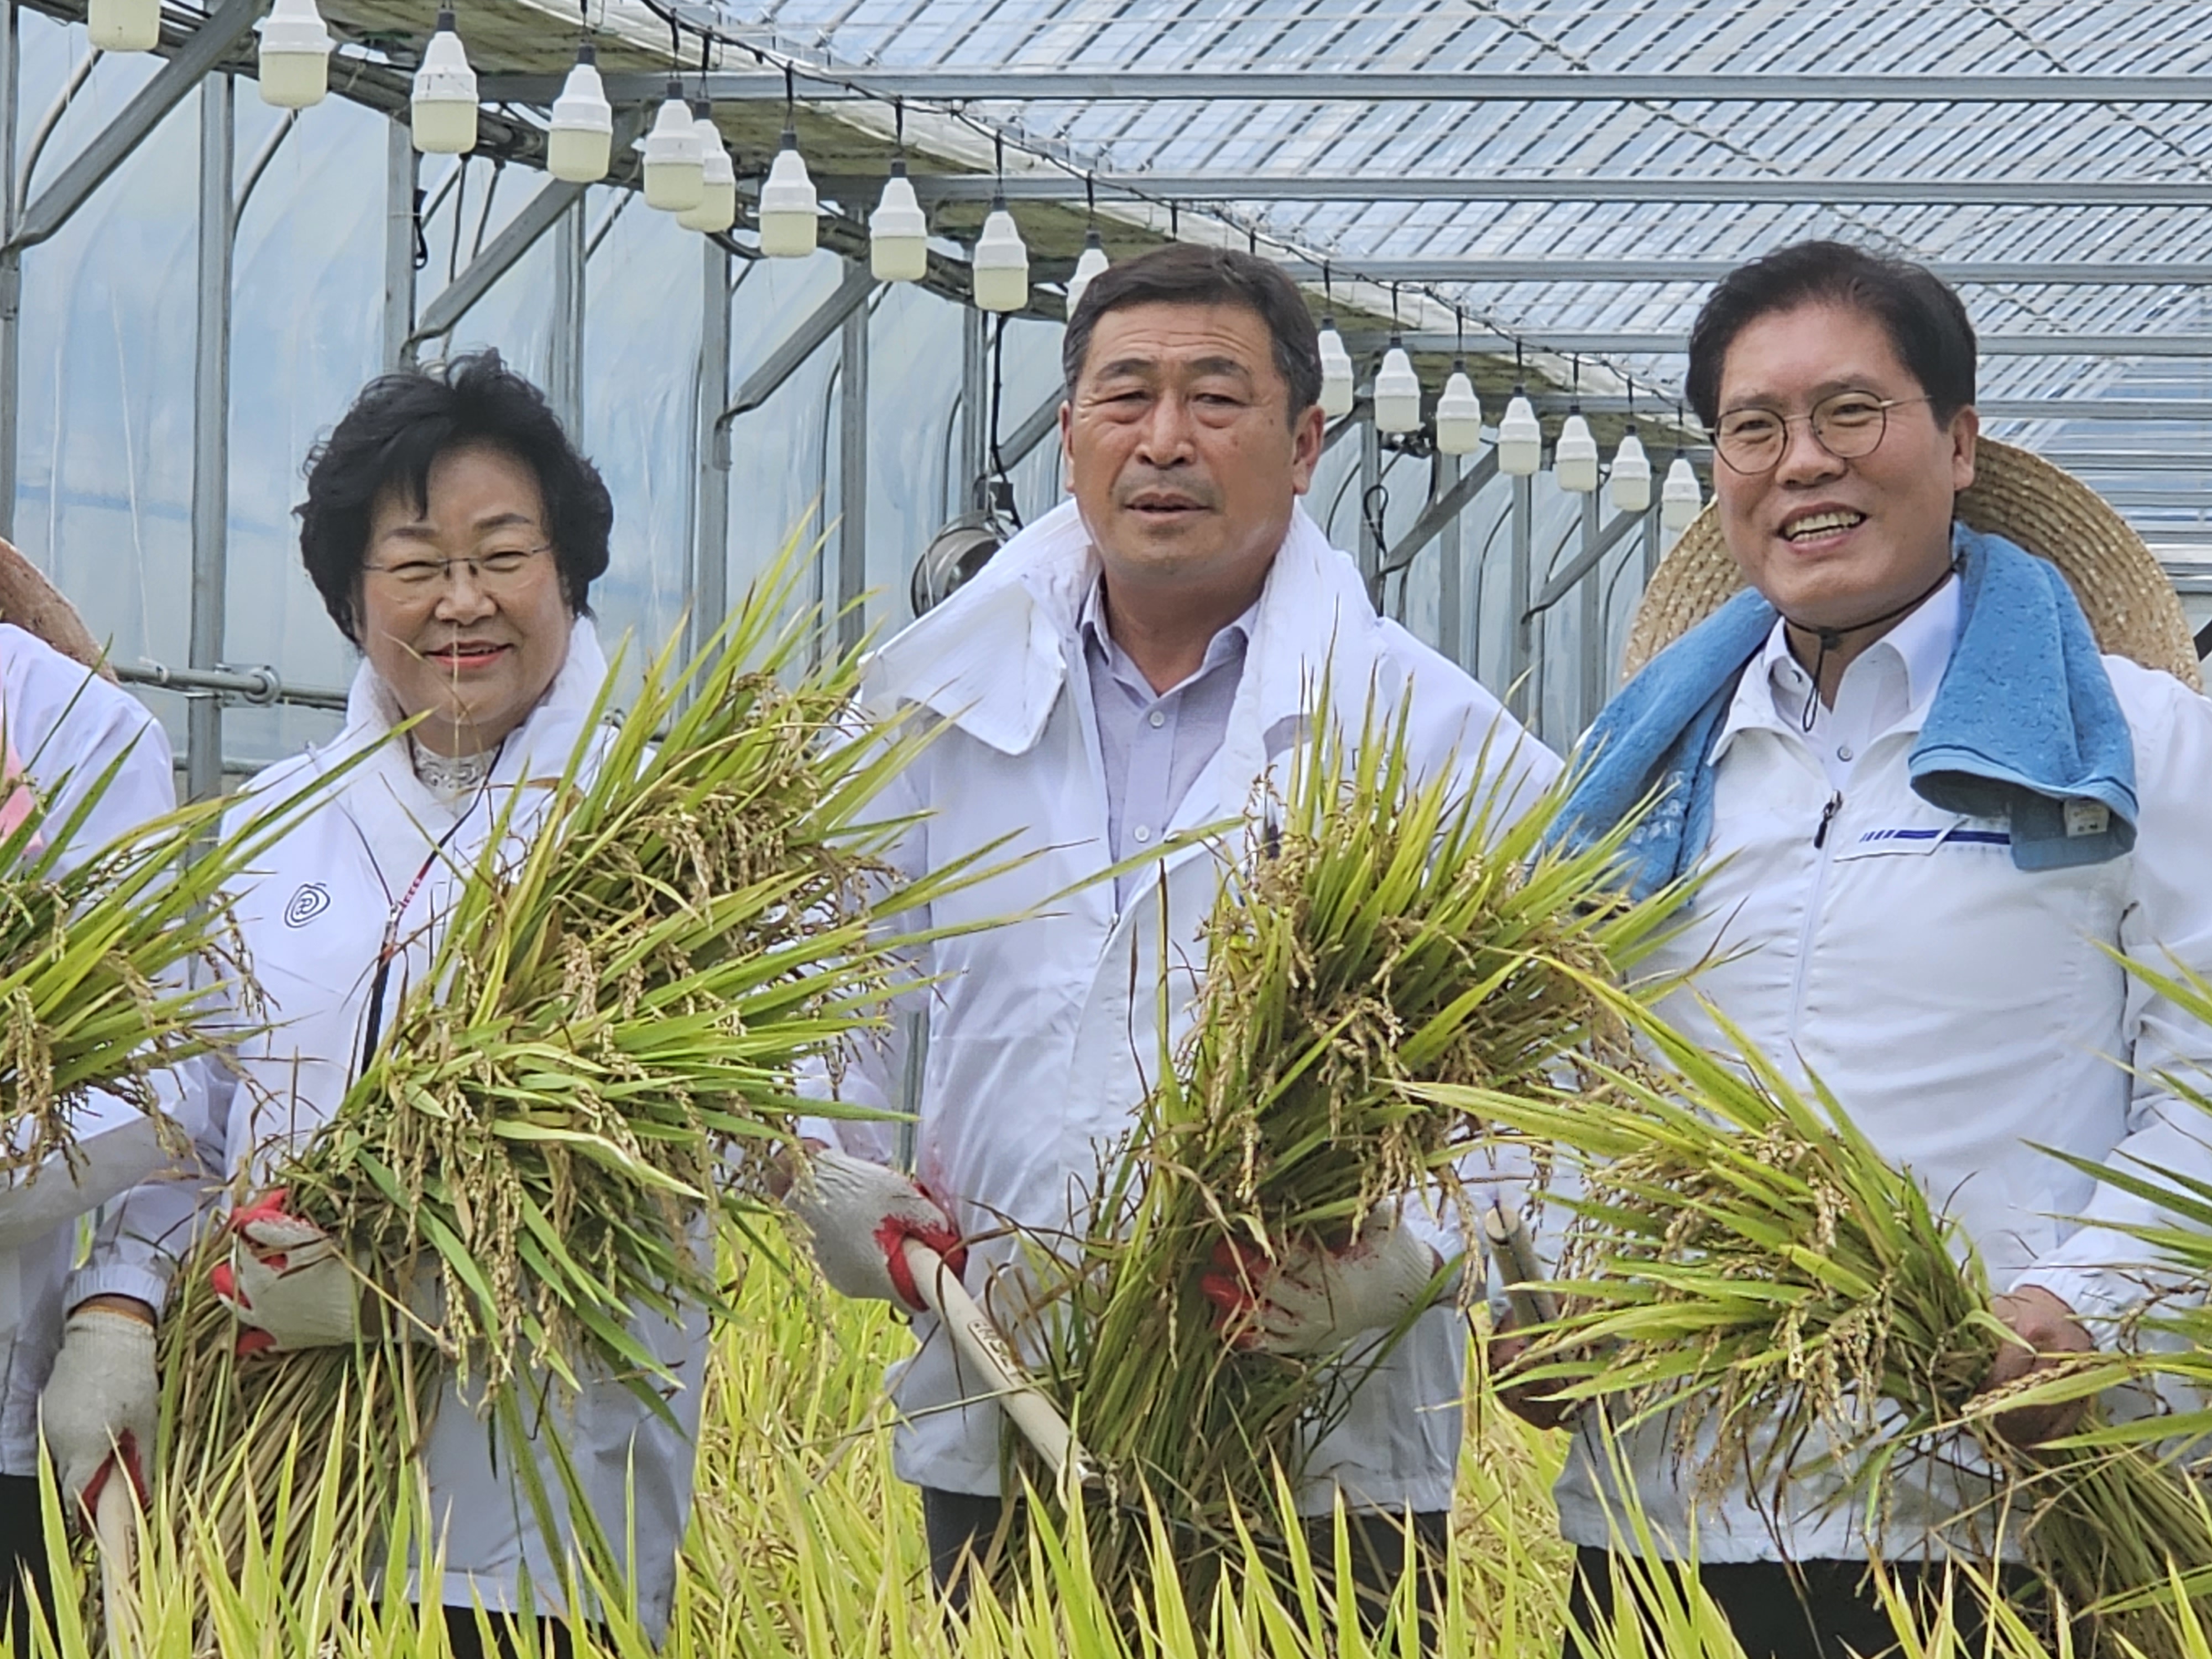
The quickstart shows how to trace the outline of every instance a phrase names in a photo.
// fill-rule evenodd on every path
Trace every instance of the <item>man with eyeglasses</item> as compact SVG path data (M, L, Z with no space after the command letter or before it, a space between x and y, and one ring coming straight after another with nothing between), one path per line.
M1819 1078L1881 1151L1960 1220L1989 1267L1997 1316L2014 1334L1985 1379L1993 1389L2092 1347L2142 1295L2148 1206L2051 1155L2212 1177L2205 1123L2164 1080L2212 1066L2212 1036L2121 965L2212 967L2212 854L2202 803L2212 766L2212 707L2187 684L2194 655L2118 654L2141 619L2111 601L2116 572L2140 578L2134 610L2165 605L2186 653L2185 625L2142 543L2078 483L1978 436L1975 336L1959 298L1926 270L1827 241L1784 247L1723 279L1692 331L1687 392L1714 440L1717 537L1694 526L1669 562L1689 561L1703 535L1717 600L1729 558L1748 587L1658 654L1599 717L1568 815L1600 834L1651 791L1662 799L1626 849L1639 889L1689 874L1703 880L1655 971L1705 969L1662 1010L1686 1034L1723 1054L1747 1040L1801 1082ZM1949 1550L1985 1558L2001 1527L2015 1540L2023 1524L1971 1447L1948 1447L1899 1468L1886 1505L1872 1517L1819 1447L1776 1449L1787 1481L1712 1493L1662 1422L1608 1438L1585 1411L1558 1492L1563 1532L1580 1550L1568 1653L1612 1616L1614 1546L1632 1494L1662 1558L1688 1558L1750 1657L1887 1652L1898 1640L1866 1567L1882 1558L1908 1598L1938 1595ZM2008 1439L2030 1446L2068 1430L2080 1406L2018 1407L1997 1420ZM2045 493L1977 495L1975 530L1960 516L1980 459ZM1544 1402L1507 1393L1518 1410L1548 1422ZM1973 1594L1959 1583L1957 1613L1974 1625Z

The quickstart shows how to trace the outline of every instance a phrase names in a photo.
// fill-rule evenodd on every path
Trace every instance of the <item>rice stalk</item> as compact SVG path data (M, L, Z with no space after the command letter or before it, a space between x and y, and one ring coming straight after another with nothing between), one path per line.
M801 1111L837 1115L850 1109L799 1097L795 1068L866 1036L899 975L904 939L877 919L920 907L964 878L965 865L919 884L893 882L882 856L903 825L869 820L866 805L921 738L854 726L858 653L805 669L806 619L779 623L800 568L793 544L695 662L679 667L674 641L648 665L639 696L617 726L594 718L538 811L510 801L443 919L429 971L396 1011L385 1039L331 1116L276 1168L292 1207L339 1239L362 1276L365 1336L360 1352L286 1354L232 1365L211 1316L169 1321L163 1337L179 1443L167 1467L191 1501L243 1526L250 1517L220 1498L225 1460L281 1398L308 1415L307 1467L329 1463L314 1436L342 1428L325 1407L349 1389L369 1456L396 1470L424 1437L423 1411L448 1373L516 1437L525 1390L576 1388L586 1368L623 1382L653 1411L667 1370L630 1333L635 1311L731 1310L708 1241L718 1218L747 1225L766 1152L789 1143ZM361 1559L388 1484L348 1507L344 1552ZM520 1479L535 1481L536 1463L517 1437L508 1455ZM533 1486L532 1506L549 1526L550 1506ZM595 715L611 712L611 675Z
M1427 1200L1474 1246L1466 1183L1484 1125L1480 1116L1416 1097L1407 1085L1449 1081L1509 1091L1529 1085L1577 1043L1607 1044L1619 1021L1591 988L1616 979L1654 943L1680 893L1635 904L1619 896L1612 872L1618 836L1575 854L1548 846L1565 785L1531 805L1416 773L1406 714L1379 715L1371 702L1356 734L1328 717L1325 692L1316 744L1297 762L1283 796L1256 799L1238 861L1224 842L1221 895L1205 926L1206 972L1194 1025L1110 1169L1076 1261L1062 1271L1042 1326L1047 1371L1085 1448L1115 1480L1119 1502L1091 1502L1082 1512L1091 1559L1117 1604L1134 1609L1153 1593L1152 1532L1165 1528L1191 1604L1202 1605L1221 1566L1244 1548L1237 1519L1273 1516L1281 1482L1299 1483L1306 1449L1342 1415L1352 1388L1412 1325L1359 1341L1353 1353L1294 1358L1231 1351L1198 1283L1225 1239L1273 1261L1305 1243L1340 1244L1376 1209ZM1439 1274L1439 1295L1459 1278L1455 1262Z
M1515 1096L1456 1089L1431 1091L1574 1160L1583 1185L1560 1200L1573 1215L1552 1292L1561 1299L1560 1317L1536 1332L1520 1379L1569 1400L1601 1401L1613 1431L1662 1418L1701 1497L1741 1486L1779 1502L1796 1480L1829 1472L1878 1528L1897 1480L1924 1460L1954 1460L1968 1446L1995 1470L1996 1491L1984 1512L1955 1517L1958 1546L1989 1552L1999 1528L2021 1538L2066 1610L2094 1613L2148 1656L2175 1652L2168 1581L2212 1571L2212 1535L2193 1486L2166 1459L2094 1431L2032 1449L2013 1446L1996 1429L2003 1410L2093 1397L2152 1368L2146 1356L2097 1354L1990 1394L1982 1385L2008 1332L1994 1314L1984 1263L1954 1219L1937 1211L1912 1173L1890 1165L1815 1079L1809 1101L1727 1020L1714 1015L1742 1069L1700 1048L1622 999L1619 1010L1665 1067L1597 1063L1583 1093Z

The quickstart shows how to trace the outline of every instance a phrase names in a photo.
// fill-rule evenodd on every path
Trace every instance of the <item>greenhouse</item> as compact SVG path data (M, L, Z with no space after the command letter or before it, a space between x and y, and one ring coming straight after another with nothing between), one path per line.
M418 1651L429 1561L338 1569L453 1526L520 1575L491 1650L805 1654L1804 1654L1859 1651L1844 1626L1765 1645L1679 1574L1589 1577L1606 1559L1877 1561L1925 1462L2022 1500L1953 1554L1931 1521L1907 1572L1881 1579L1911 1656L2206 1655L2212 1613L2212 750L2195 664L2212 653L2212 5L1867 0L9 0L0 21L0 538L73 608L101 666L159 725L175 762L173 818L149 811L198 876L67 849L133 783L110 769L69 815L5 726L0 859L38 873L0 955L12 1180L50 1155L89 1194L86 1089L165 1119L237 1181L212 1231L157 1190L179 1167L89 1197L69 1215L69 1305L158 1309L165 1449L122 1520L53 1443L51 1480L99 1518L63 1653ZM1258 661L1271 600L1247 595L1164 680L1120 650L1113 565L1041 702L981 595L1050 558L1075 495L1081 412L1061 361L1092 285L1164 249L1223 250L1286 277L1318 326L1319 411L1303 501L1341 639L1286 660L1304 702L1229 777L1245 704L1183 697ZM1994 441L1984 498L2070 490L2104 578L1965 505L1936 585L1800 619L1755 567L1730 514L1768 510L1747 478L1813 460L1879 480L1926 403L1937 431ZM424 717L368 641L368 577L526 586L527 560L558 562L561 600L605 664L558 653L489 748L419 758L384 826L350 830L371 886L307 846L333 803ZM1963 301L1971 397L1937 385L1896 307L1815 282L1771 313L1876 318L1919 390L1812 389L1707 421L1689 381L1692 324L1747 262L1840 241ZM559 534L454 554L434 520L453 454L349 411L377 378L496 350L605 483L586 606ZM380 1432L419 1389L623 1410L633 1440L542 1483L471 1464L464 1489L535 1543L484 1543L406 1474L463 1413ZM2019 541L2051 578L2041 656L1988 647L1986 707L1947 689ZM1385 1617L1325 1595L1370 1534L1268 1457L1311 1432L1348 1515L1406 1522ZM253 1370L295 1257L349 1280L314 1369ZM1088 710L1112 858L1069 860L1079 781L1030 779L1067 707ZM334 508L381 524L410 476L427 559L327 576ZM561 813L509 805L453 840L515 730L559 781ZM1713 684L1638 673L1657 648L1770 605ZM1427 1297L1340 1330L1342 1259L1389 1254ZM1439 1318L1466 1380L1377 1428L1353 1402L1428 1365ZM1625 1461L1658 1430L1711 1442L1677 1516ZM107 928L97 1043L58 976L64 939ZM858 1292L832 1242L848 1205L896 1175ZM1361 1150L1286 1197L1267 1187L1269 1138ZM1844 701L1858 630L1895 627L1895 688ZM1439 1194L1483 1213L1415 1249L1377 1218ZM102 1395L74 1313L23 1362ZM1254 1287L1310 1247L1322 1310L1292 1317ZM2139 1309L2066 1243L2126 1237ZM652 1501L601 1501L657 1455L697 1462ZM1194 1309L1268 1375L1189 1360ZM1875 808L1853 749L1917 747ZM1816 1440L1841 1464L1891 1439L1863 1486L1791 1461ZM1553 1152L1587 1176L1538 1245ZM62 1318L53 1287L0 1289L0 1316ZM965 1424L978 1400L1005 1444L988 1478ZM10 1394L0 1480L40 1413ZM143 1244L214 1293L155 1289ZM2125 1389L2172 1418L2163 1439L2112 1403Z

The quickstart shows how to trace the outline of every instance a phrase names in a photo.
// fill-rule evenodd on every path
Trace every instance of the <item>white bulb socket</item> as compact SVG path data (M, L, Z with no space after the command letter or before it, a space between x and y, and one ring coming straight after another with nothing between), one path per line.
M260 96L264 103L279 108L302 109L319 104L328 94L328 60L334 43L313 0L276 0L270 13L257 25L259 33L258 74Z
M1695 520L1704 506L1701 486L1690 461L1677 455L1668 469L1661 493L1662 526L1669 532L1680 533Z
M971 255L974 302L980 310L1002 313L1018 311L1027 306L1029 292L1029 262L1027 247L1002 197L997 197L985 221Z
M1571 412L1565 421L1554 448L1554 474L1559 488L1570 493L1588 494L1596 490L1599 479L1599 450L1586 419L1577 412Z
M1096 228L1086 231L1085 245L1066 288L1066 314L1072 320L1079 307L1084 293L1093 280L1109 268L1109 261Z
M1353 363L1332 319L1325 318L1317 341L1322 374L1319 404L1326 418L1338 419L1350 413L1355 403L1356 377Z
M1474 453L1480 446L1482 415L1479 397L1462 364L1456 363L1437 401L1434 414L1437 447L1441 453L1462 456Z
M643 190L647 206L675 214L698 207L703 197L704 151L698 140L695 117L674 83L659 110L643 145Z
M1498 426L1497 448L1500 472L1510 477L1533 477L1540 470L1542 456L1542 432L1530 401L1518 391L1509 403Z
M451 9L440 10L436 27L413 79L410 98L410 127L414 148L424 154L465 154L473 149L477 140L477 82L455 27Z
M612 110L590 44L580 47L577 62L569 72L562 91L552 106L548 141L548 169L556 179L586 185L604 179L611 168L613 126Z
M160 0L90 0L87 19L90 45L104 52L152 52L159 45L161 18Z
M1609 495L1615 510L1624 514L1642 514L1650 508L1653 495L1652 470L1645 451L1635 432L1626 433L1613 458L1609 477Z
M702 103L695 118L696 132L704 156L702 201L697 207L678 213L678 222L684 228L707 234L718 234L733 228L738 216L737 182L733 163L720 132Z
M1377 432L1388 434L1402 434L1418 429L1421 422L1421 386L1407 354L1395 334L1376 375L1373 391L1374 421Z
M883 193L869 220L871 272L878 282L920 282L927 273L927 220L908 177L903 156L894 159Z

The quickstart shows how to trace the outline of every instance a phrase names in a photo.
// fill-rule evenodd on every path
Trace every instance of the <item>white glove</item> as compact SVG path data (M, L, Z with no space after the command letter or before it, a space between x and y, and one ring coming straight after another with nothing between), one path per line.
M83 1305L70 1315L40 1407L44 1436L53 1462L66 1512L71 1499L89 1512L119 1455L128 1478L144 1502L147 1469L154 1453L157 1408L155 1327L145 1319L117 1308Z
M924 1187L895 1170L833 1149L823 1149L805 1160L788 1194L789 1209L807 1226L822 1276L836 1291L852 1298L896 1301L918 1312L926 1307L904 1258L903 1243L911 1237L935 1251L956 1276L964 1270L966 1253L956 1225Z
M1434 1248L1401 1226L1394 1212L1371 1212L1353 1241L1337 1250L1304 1242L1291 1246L1278 1261L1255 1249L1224 1240L1213 1251L1213 1270L1201 1275L1200 1290L1218 1308L1217 1323L1233 1348L1299 1357L1329 1352L1364 1332L1393 1326L1427 1300L1442 1262Z
M227 1225L234 1235L230 1260L214 1267L210 1279L216 1295L240 1323L250 1328L237 1344L240 1355L353 1344L359 1335L359 1277L333 1240L317 1225L285 1210L286 1190L278 1188L233 1212Z

